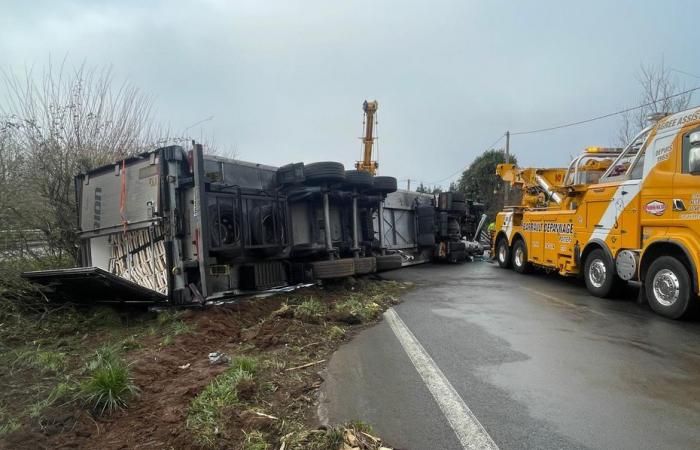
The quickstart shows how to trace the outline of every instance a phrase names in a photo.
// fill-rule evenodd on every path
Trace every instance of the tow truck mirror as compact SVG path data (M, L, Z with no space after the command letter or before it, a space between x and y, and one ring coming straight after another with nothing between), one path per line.
M700 132L695 132L689 135L690 148L688 168L690 173L696 175L700 175Z

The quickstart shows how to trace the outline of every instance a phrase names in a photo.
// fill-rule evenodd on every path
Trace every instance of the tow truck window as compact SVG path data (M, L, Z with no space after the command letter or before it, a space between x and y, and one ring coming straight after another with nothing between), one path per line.
M629 179L632 180L641 179L643 175L644 167L645 154L646 146L639 152L639 154L634 161L631 169L629 173Z
M698 127L684 134L682 140L682 173L689 173L689 163L690 145L689 138L692 133L700 131L700 127Z

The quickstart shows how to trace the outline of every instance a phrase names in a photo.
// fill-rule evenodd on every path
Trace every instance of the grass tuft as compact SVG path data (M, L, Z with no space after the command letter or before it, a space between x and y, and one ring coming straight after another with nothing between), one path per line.
M258 361L256 358L248 356L237 356L232 359L231 365L231 369L239 369L243 371L247 372L251 374L256 374L258 367Z
M88 377L80 384L79 399L96 414L100 415L113 412L126 407L129 398L137 394L139 390L133 383L128 365L116 354L112 347L104 347L96 352L96 356L88 364Z
M253 379L253 372L243 369L244 366L257 368L257 361L252 358L244 357L236 357L233 362L231 367L217 377L198 395L193 399L189 409L186 424L194 433L196 442L200 445L207 447L215 446L217 432L220 428L222 410L226 407L235 405L239 403L237 387L240 382Z
M294 317L305 322L314 323L320 323L323 319L326 313L327 308L326 308L325 304L313 297L310 297L298 305L295 310Z
M66 354L62 352L44 350L39 346L34 349L28 349L15 352L15 359L12 365L13 370L15 367L39 369L42 373L58 373L64 370L66 363Z
M262 433L256 430L247 433L244 431L245 436L244 445L244 450L266 450L270 447L266 441Z
M333 325L328 328L328 337L332 340L342 339L345 335L346 334L346 330L345 329L341 327L336 325Z

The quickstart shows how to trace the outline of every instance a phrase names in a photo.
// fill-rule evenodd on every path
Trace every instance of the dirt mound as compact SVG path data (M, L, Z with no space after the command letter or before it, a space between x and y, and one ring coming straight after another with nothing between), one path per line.
M269 439L279 441L286 433L283 425L291 422L317 427L314 404L321 379L317 373L343 338L329 338L329 325L322 320L318 323L307 323L295 318L288 311L310 297L322 298L326 306L345 298L349 293L346 289L328 290L312 288L289 295L250 300L188 312L181 318L193 331L175 335L170 345L165 345L156 337L141 337L140 348L129 351L128 358L134 383L141 390L138 398L131 401L128 409L102 417L96 417L74 406L47 410L42 413L40 421L25 425L0 440L0 448L16 449L57 448L123 449L130 448L197 448L194 433L187 425L188 411L193 399L220 374L227 370L227 364L212 364L208 358L211 351L233 356L251 355L264 366L253 380L244 380L236 386L241 404L225 408L223 426L217 437L217 448L241 448L245 430L265 433Z

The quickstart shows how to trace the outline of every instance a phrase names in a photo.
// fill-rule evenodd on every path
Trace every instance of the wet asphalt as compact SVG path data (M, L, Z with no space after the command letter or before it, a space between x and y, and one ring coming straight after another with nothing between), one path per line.
M385 278L417 283L395 310L501 449L700 449L700 318L672 322L653 313L647 306L636 303L633 289L624 299L608 300L591 297L578 281L545 274L521 275L487 262L475 262L458 265L421 265L386 273ZM459 449L463 448L386 321L361 333L337 352L329 363L319 408L319 417L332 423L358 419L371 423L375 431L393 446L414 450Z

